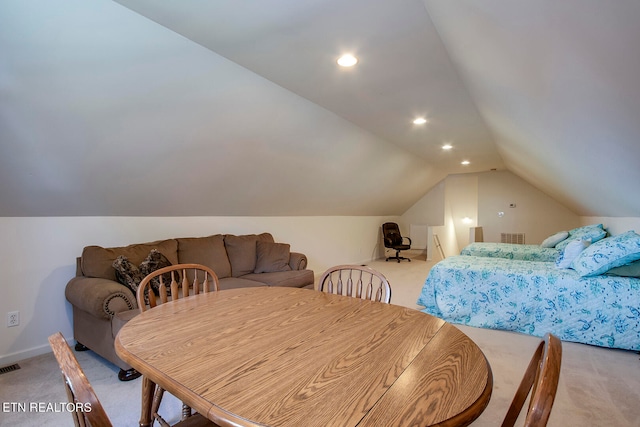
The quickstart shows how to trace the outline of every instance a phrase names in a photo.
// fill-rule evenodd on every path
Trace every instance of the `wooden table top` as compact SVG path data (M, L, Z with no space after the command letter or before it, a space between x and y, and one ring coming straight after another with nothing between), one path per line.
M260 287L228 290L202 294L161 305L138 315L123 327L116 338L116 352L127 363L199 412L221 425L268 426L351 426L466 425L479 416L491 397L492 376L489 364L478 346L458 329L442 320L412 309L305 289L278 287Z

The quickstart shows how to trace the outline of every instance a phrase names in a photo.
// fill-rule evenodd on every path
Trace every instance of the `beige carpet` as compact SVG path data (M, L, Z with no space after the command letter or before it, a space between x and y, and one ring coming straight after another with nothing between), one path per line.
M571 426L640 426L640 362L638 354L634 352L605 349L573 343L563 343L563 359L560 383L555 405L548 425L560 427ZM23 412L11 411L11 403L44 403L67 402L60 374L53 356L49 354L18 362L22 369L0 375L0 396L3 406L0 410L0 426L73 426L71 415L61 412ZM489 406L473 426L499 426L539 338L507 332L486 330L461 326L461 330L471 337L483 350L492 367L494 378L494 390ZM115 426L136 426L138 421L140 406L140 379L124 383L117 380L118 369L90 352L76 353L81 364ZM369 263L371 267L385 273L392 286L392 303L417 309L416 300L432 263L426 262L423 255L414 252L413 261L400 263L382 260ZM174 423L180 416L180 403L168 394L163 401L162 411Z

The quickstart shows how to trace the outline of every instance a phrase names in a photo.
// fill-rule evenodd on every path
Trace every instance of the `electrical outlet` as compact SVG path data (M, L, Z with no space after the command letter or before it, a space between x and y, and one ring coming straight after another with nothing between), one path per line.
M7 327L9 327L18 326L20 322L20 318L19 311L13 311L7 313Z

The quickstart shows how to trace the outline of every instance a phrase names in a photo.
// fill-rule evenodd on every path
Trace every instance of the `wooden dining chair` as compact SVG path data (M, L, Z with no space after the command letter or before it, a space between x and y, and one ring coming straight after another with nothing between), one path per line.
M353 265L340 265L329 268L324 272L319 281L318 290L325 292L381 302L386 303L390 303L391 297L391 287L385 276L381 273L367 266Z
M109 427L113 425L93 389L67 342L61 333L57 332L48 338L51 347L60 367L69 403L73 405L76 410L70 411L76 427ZM215 426L217 425L199 414L195 414L184 421L177 423L173 427L184 427Z
M143 278L137 290L137 302L141 312L142 312L172 300L202 293L217 291L219 287L219 279L213 270L206 266L199 264L176 264L156 270ZM151 410L151 416L163 426L170 426L158 412L164 392L163 388L156 385ZM183 421L191 417L191 408L183 403L182 417Z
M219 279L213 270L206 266L199 264L176 264L156 270L142 279L137 290L137 302L141 312L143 312L160 304L182 297L213 291L217 291L219 287Z
M501 427L512 427L518 419L528 395L531 391L531 396L525 422L525 427L546 427L554 401L559 381L562 353L562 347L561 340L552 334L548 333L536 349L504 420Z

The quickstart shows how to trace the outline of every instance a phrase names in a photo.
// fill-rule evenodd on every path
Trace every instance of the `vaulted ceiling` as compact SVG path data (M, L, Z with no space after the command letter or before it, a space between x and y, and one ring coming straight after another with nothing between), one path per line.
M215 0L28 1L10 0L0 2L0 216L151 215L400 215L448 174L508 169L581 215L640 217L640 52L635 45L640 38L640 3L632 0L527 0L515 2L506 0ZM349 52L360 58L356 67L345 69L336 66L337 56ZM413 125L415 117L426 117L428 124Z

